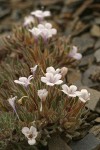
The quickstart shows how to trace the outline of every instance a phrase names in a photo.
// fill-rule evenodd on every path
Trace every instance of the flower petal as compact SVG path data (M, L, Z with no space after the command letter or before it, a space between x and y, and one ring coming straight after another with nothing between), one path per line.
M71 85L70 87L71 93L72 93L76 92L77 88L75 85Z
M47 83L47 81L48 81L46 77L41 77L41 81L45 83Z
M29 133L29 128L27 127L23 127L22 130L22 132L26 137Z
M63 81L62 80L58 80L55 84L57 84L58 85L63 83Z
M82 54L78 53L77 53L72 57L78 60L80 60L82 58Z
M28 142L29 145L33 145L37 142L36 141L33 137L32 139L29 139Z
M65 84L63 84L62 87L63 91L69 92L67 91L69 91L69 87Z

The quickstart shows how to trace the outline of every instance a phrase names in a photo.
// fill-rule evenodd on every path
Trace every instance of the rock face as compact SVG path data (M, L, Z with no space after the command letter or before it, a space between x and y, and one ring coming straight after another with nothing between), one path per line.
M96 125L91 128L89 132L92 133L95 135L95 137L97 137L98 139L100 139L100 122L99 122L99 125ZM100 121L100 120L99 120Z
M97 139L97 137L96 139L94 135L90 133L91 134L89 134L86 136L81 140L77 142L72 142L70 145L70 146L72 149L73 150L100 150L100 140Z
M90 38L90 35L86 34L82 35L81 37L77 37L73 38L73 39L72 43L77 46L78 46L81 53L84 53L87 49L92 48L93 48L94 44L94 40L91 36Z
M88 108L99 113L100 113L100 92L97 91L89 88L87 90L89 91L91 95L91 99L87 105Z
M59 135L53 135L49 141L48 147L50 147L47 149L52 150L72 150L60 137Z
M84 72L84 73L82 77L82 82L84 86L92 87L96 87L100 85L97 81L93 82L95 81L92 81L91 77L93 74L97 74L100 70L100 66L92 65Z

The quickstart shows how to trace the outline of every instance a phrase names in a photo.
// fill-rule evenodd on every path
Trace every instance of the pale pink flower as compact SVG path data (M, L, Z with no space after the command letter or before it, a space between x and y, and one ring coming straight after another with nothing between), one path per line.
M46 23L44 24L40 24L38 25L38 29L42 30L41 31L40 36L41 34L41 36L44 40L45 41L50 38L54 35L58 34L57 33L57 31L54 27L53 29L52 26L50 23Z
M24 26L26 26L30 25L30 24L35 22L34 18L32 16L28 16L24 18Z
M31 126L30 128L26 127L24 127L22 128L22 132L28 140L28 144L30 145L34 145L36 142L36 138L38 134L37 129L35 127Z
M41 77L41 81L45 83L50 86L58 85L62 84L62 82L64 81L60 80L62 76L59 74L55 74L55 75L52 73L47 73L45 74L46 76L45 77Z
M40 35L41 31L41 30L35 27L31 28L33 29L29 29L29 30L32 34L36 40L37 40Z
M78 50L76 46L73 46L71 50L69 52L68 56L73 58L79 60L82 58L82 54L78 53L77 54L77 50Z
M39 21L41 21L46 17L52 16L51 15L50 11L47 11L37 10L32 12L31 11L31 15L33 15L39 19Z
M70 97L76 97L77 96L76 93L77 87L74 85L69 86L69 87L65 84L63 85L62 86L63 91L62 89L62 91Z
M51 73L55 75L55 74L59 74L61 70L62 69L56 68L58 69L54 69L54 67L50 66L52 67L48 67L46 70L47 73Z
M19 80L14 80L15 83L22 85L27 88L28 85L32 83L29 82L33 79L33 76L31 74L28 78L24 77L20 77Z
M38 65L33 66L35 67L30 68L33 75L34 76L37 69Z
M15 102L17 98L17 96L13 97L12 97L8 99L8 101L11 106L16 114L16 115L19 120L19 117L15 107Z
M90 93L85 89L80 90L82 91L77 91L76 93L80 100L85 103L86 102L89 100L90 100Z
M38 89L38 94L39 98L43 101L45 101L46 98L48 94L48 91L45 89L40 89L39 91Z

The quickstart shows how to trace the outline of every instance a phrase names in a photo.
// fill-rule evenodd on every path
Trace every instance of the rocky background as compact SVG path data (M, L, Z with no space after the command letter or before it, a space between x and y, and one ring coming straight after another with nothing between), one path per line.
M30 12L36 9L46 9L51 11L52 15L50 19L51 22L55 25L58 30L58 33L60 33L60 36L65 36L68 40L68 42L77 46L78 46L79 50L83 55L83 57L77 69L73 69L69 71L68 78L69 83L72 83L82 88L84 87L88 89L91 94L91 100L87 106L90 110L88 114L88 117L85 124L84 125L81 130L81 135L76 135L75 139L78 139L85 135L89 130L89 132L94 134L96 137L100 139L100 0L0 0L0 59L1 59L5 56L5 52L3 50L2 38L3 36L11 34L12 30L14 26L22 24L23 20L24 17L30 14Z

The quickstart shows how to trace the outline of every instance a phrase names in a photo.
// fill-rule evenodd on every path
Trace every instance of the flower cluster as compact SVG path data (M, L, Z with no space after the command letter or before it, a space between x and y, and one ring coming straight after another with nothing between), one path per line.
M58 46L55 50L55 44L54 46L49 47L49 39L53 37L53 36L57 34L57 29L53 28L51 23L45 22L44 18L49 16L52 14L48 11L35 10L37 11L32 12L30 16L25 18L24 27L27 33L25 40L27 47L24 52L21 53L25 55L25 63L31 60L31 63L27 63L30 70L29 72L24 71L24 75L18 79L13 82L21 86L15 86L19 91L15 90L17 96L9 98L8 101L18 118L22 124L21 123L22 132L27 139L29 144L32 145L36 144L38 138L40 142L42 137L44 138L49 131L48 127L53 125L52 132L60 129L67 131L73 127L73 131L76 129L75 126L77 123L77 119L81 117L82 110L84 109L85 104L90 98L90 93L86 89L82 89L80 92L75 85L69 85L66 81L67 74L70 68L67 64L67 59L73 61L80 60L83 56L77 52L77 47L75 46L71 47L69 51L65 52L64 46L61 46L62 49L60 51L60 44L56 45ZM45 48L45 42L48 49ZM31 64L37 64L32 67ZM65 124L71 124L70 127ZM56 69L52 66L55 65ZM27 45L30 43L31 46ZM53 47L53 53L51 48L52 48ZM43 132L46 131L46 134ZM57 124L57 126L54 125ZM44 136L41 135L44 134ZM49 50L50 47L50 51Z
M32 12L31 11L31 15L34 15L37 19L38 17L39 21L41 21L45 18L43 17L47 17L51 16L51 15L50 11L47 11L37 10Z
M78 96L81 101L85 103L86 101L90 100L90 93L87 93L89 92L85 89L80 90L82 91L77 91L77 87L74 85L72 85L68 87L69 86L65 84L63 85L62 86L63 91L62 89L62 91L70 97L74 97Z
M34 82L34 87L36 92L37 89L37 95L39 97L40 101L38 107L39 112L38 116L39 115L45 118L45 119L49 117L49 111L51 111L51 108L48 107L48 101L51 106L53 100L54 102L56 99L57 98L58 101L59 97L62 97L61 101L63 101L64 99L65 102L63 102L64 105L61 111L62 111L62 115L64 110L66 113L66 114L69 113L69 117L68 115L69 119L71 114L71 116L76 115L77 117L77 115L83 107L85 103L89 100L90 100L90 93L85 89L80 90L82 91L78 91L76 86L75 85L71 85L69 86L66 84L61 85L61 88L55 87L57 85L59 85L63 83L62 77L62 73L63 74L67 73L68 69L68 68L65 67L59 68L56 69L51 66L46 69L46 73L42 72L44 71L42 69L41 76L42 76L39 80L40 83L41 81L41 89L38 89L35 86L36 79ZM30 129L27 127L23 127L22 132L28 140L28 142L30 145L34 145L36 143L36 139L38 135L37 129L33 126L31 126ZM30 82L33 77L31 74L28 78L24 77L20 77L19 80L15 80L14 82L23 86L26 87L30 84L32 83ZM14 102L16 98L15 96L14 98L10 99L9 102L16 113L15 105ZM31 70L33 74L35 73L36 75L37 66L37 64L35 67L31 68ZM71 110L67 109L66 108L69 102L69 104L70 104L70 99L72 103L70 106ZM46 88L42 88L42 82L46 84ZM74 115L73 113L76 109L77 106L79 110L77 113L76 111ZM56 109L52 111L56 112L56 116L57 114L57 113ZM52 97L52 100L50 93L52 93L53 91ZM54 86L54 89L52 91L52 86ZM37 122L37 121L36 117L34 121ZM42 75L42 74L46 76L44 78ZM56 97L53 97L54 94L55 95L56 93ZM66 105L66 100L67 100L67 104ZM57 107L60 109L57 105L56 107ZM64 126L63 124L60 126ZM79 104L83 103L82 104L82 105ZM75 102L75 107L74 105ZM17 115L19 118L18 114ZM61 119L63 119L62 117ZM63 94L64 93L66 94ZM29 94L28 95L29 97ZM38 100L37 101L38 103ZM59 121L60 123L60 120Z
M37 27L33 27L33 28L28 30L31 32L35 39L37 39L40 35L42 37L44 41L48 41L46 40L50 38L54 35L56 35L57 31L54 27L53 29L52 26L50 23L46 23L42 24L38 24L38 26Z

